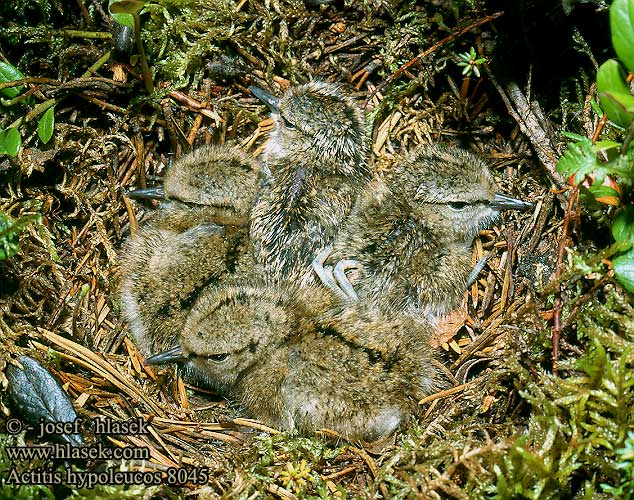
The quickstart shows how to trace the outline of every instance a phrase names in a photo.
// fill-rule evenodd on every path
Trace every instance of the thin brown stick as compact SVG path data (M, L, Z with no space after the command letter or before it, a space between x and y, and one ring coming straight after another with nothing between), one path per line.
M83 1L84 0L76 0L79 7L86 22L88 26L91 30L94 30L95 28L94 24Z
M298 497L289 491L282 487L274 484L269 484L267 487L267 491L270 493L278 496L284 500L299 500L299 497Z
M130 201L128 197L124 195L122 197L127 213L130 226L130 234L133 235L137 232L138 228L138 224Z
M119 106L114 105L103 100L87 94L83 92L78 95L82 98L98 106L103 110L108 110L119 113L123 114L127 113L125 109Z
M463 391L467 386L473 383L473 381L453 387L449 389L443 390L439 392L426 397L419 401L419 404L424 404L456 394Z
M364 107L368 105L372 98L386 86L421 60L434 52L443 46L468 32L481 26L498 18L505 13L501 11L476 21L465 27L455 32L436 43L429 48L412 59L402 66L374 89L366 100Z
M379 472L375 462L366 451L362 448L351 447L348 449L352 452L357 454L367 465L374 480L378 479Z
M155 413L159 415L163 413L162 409L144 394L140 389L129 383L116 368L114 368L106 358L101 355L95 353L77 343L55 334L42 328L37 328L38 332L51 342L69 351L77 356L83 366L99 375L130 396L131 398L145 402Z
M348 467L344 469L326 476L322 476L322 480L330 480L338 478L348 474L355 471L359 468L357 465L353 465Z
M210 109L206 108L207 103L203 102L199 102L188 95L180 91L174 90L169 93L168 95L177 101L185 105L191 110L197 112L214 120L218 122L222 122L223 120L218 113Z
M266 432L272 434L278 434L281 432L251 419L241 418L233 418L233 423L240 426L247 427Z
M592 139L592 144L596 143L599 137L599 136L608 120L607 115L604 113L597 125L594 133Z
M192 127L187 137L187 141L190 146L193 146L193 144L196 138L199 129L202 124L203 119L203 115L201 114L197 114Z
M25 84L32 83L42 84L57 85L61 85L62 82L58 80L48 78L34 77L28 77L20 79L6 82L0 82L0 90L7 88L18 86Z
M559 345L559 341L562 329L561 320L561 315L563 304L561 297L561 284L559 284L556 291L557 295L555 299L553 307L552 348L552 357L553 365L552 370L554 375L558 375ZM555 274L555 280L559 279L562 271L569 225L571 220L574 206L578 198L579 188L577 185L573 190L568 200L568 204L564 218L561 238L559 244Z

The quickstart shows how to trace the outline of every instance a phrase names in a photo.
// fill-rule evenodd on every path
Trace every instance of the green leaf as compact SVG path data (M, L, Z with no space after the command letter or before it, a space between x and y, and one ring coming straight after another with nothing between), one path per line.
M8 63L0 61L0 83L23 79L24 75L20 71L20 70ZM17 85L19 86L5 88L0 91L6 96L12 99L16 97L21 93L23 89L23 85Z
M132 15L128 14L111 14L114 21L121 25L131 28L134 32L135 28L134 18Z
M634 2L631 0L614 0L610 8L610 22L612 42L616 53L621 60L630 71L634 71Z
M113 18L117 23L135 30L134 14L137 14L144 6L144 2L136 0L109 0L109 10Z
M628 252L613 259L612 263L615 274L617 278L626 289L634 294L634 249L630 249Z
M11 128L0 131L0 154L5 154L11 156L15 156L18 152L21 145L21 137L19 132L17 128Z
M616 242L629 242L634 243L634 206L628 205L616 212L612 224L611 231Z
M616 149L621 147L621 144L618 142L610 140L603 140L595 143L594 148L595 146L595 151L599 152L603 151L607 151L612 149Z
M595 99L591 99L590 103L592 108L596 115L600 117L601 116L603 115L603 111L598 104Z
M567 137L578 138L576 143L568 144L568 148L557 164L557 171L568 177L574 175L573 184L578 185L587 177L591 177L592 189L596 191L599 196L612 196L616 193L612 190L603 192L598 191L608 186L602 186L607 174L618 179L621 187L629 184L632 177L632 165L634 161L634 146L632 150L632 158L620 154L606 162L599 161L596 152L610 150L621 145L610 141L603 141L594 145L589 138L568 133L564 133Z
M623 127L628 127L632 122L634 118L634 97L630 95L621 66L616 60L612 59L602 64L598 71L597 78L598 93L602 107L610 120Z
M557 164L557 171L565 175L566 177L574 175L574 184L578 184L582 182L586 176L604 169L602 164L598 159L592 141L586 137L577 136L581 138L575 143L569 145L568 148Z
M619 178L622 184L631 184L632 178L632 168L633 160L626 155L619 154L617 157L605 164L606 172Z
M620 193L613 188L609 186L603 185L595 181L588 189L588 190L598 202L616 206L620 204Z
M141 0L110 0L109 5L109 9L111 13L119 13L136 14L140 12L143 8L145 6L145 2Z
M586 137L582 135L566 131L563 131L562 134L565 137L573 140L577 142L582 141L587 138Z
M52 136L54 131L54 106L47 109L40 119L38 123L38 135L40 139L44 144L48 143Z

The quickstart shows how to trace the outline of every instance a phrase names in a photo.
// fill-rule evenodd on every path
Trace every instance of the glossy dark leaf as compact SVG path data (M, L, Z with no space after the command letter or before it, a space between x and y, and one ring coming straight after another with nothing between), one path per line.
M69 398L56 379L40 364L35 360L27 356L22 356L17 360L24 366L23 370L11 365L6 368L6 375L9 381L9 395L15 407L25 421L35 426L39 426L40 417L49 422L72 422L76 420L77 415ZM83 443L82 437L77 434L68 435L64 434L60 438L72 445L79 445Z

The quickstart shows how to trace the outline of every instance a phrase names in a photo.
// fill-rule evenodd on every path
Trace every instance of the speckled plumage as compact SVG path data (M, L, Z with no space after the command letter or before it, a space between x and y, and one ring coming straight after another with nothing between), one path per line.
M373 181L360 197L351 214L342 228L328 260L332 265L343 259L352 259L360 264L359 269L348 271L347 276L361 300L374 302L385 311L407 311L434 321L456 307L465 289L472 266L470 246L480 230L489 227L499 217L499 209L493 201L497 199L496 185L485 162L474 154L457 147L435 145L423 147L408 156L396 157L384 179Z
M173 344L199 294L205 289L245 278L257 267L253 258L248 232L248 218L259 183L259 169L256 163L235 147L223 146L202 148L178 160L165 175L163 189L166 199L134 236L130 237L124 246L121 270L122 278L120 287L122 312L129 325L132 336L145 356Z
M277 428L306 433L329 427L347 438L373 441L390 434L416 410L418 400L431 392L438 381L427 341L428 328L403 315L384 316L375 308L363 306L342 307L331 292L315 286L297 290L286 285L259 285L213 289L203 294L188 318L179 339L178 357L185 361L186 372L240 404L247 415Z
M303 283L312 281L311 263L313 258L334 239L343 220L349 213L358 194L370 178L367 162L368 147L362 113L338 85L314 81L291 89L281 97L272 115L276 125L266 145L263 158L268 174L253 211L251 234L257 259L274 279L291 278Z

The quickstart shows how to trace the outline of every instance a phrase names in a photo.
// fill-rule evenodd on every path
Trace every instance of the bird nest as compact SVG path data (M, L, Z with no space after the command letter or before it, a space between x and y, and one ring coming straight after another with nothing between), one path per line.
M510 29L483 2L455 3L450 11L440 1L421 6L376 0L359 4L288 1L242 2L191 0L177 7L165 0L146 5L141 34L155 75L156 92L148 98L129 58L89 67L110 49L108 18L99 2L42 2L40 36L25 21L34 7L18 1L10 25L6 7L0 7L3 57L23 67L36 102L56 98L54 140L43 146L25 118L22 149L16 158L0 157L0 210L15 219L39 212L42 222L28 225L20 237L20 253L0 262L0 324L3 365L25 354L37 359L59 379L82 420L105 416L115 421L142 418L149 423L149 434L86 435L87 444L149 449L150 460L106 464L119 470L156 470L165 476L173 467L207 473L156 486L99 484L92 490L58 486L60 494L75 498L144 497L256 498L258 493L280 498L375 497L475 498L498 492L503 499L516 494L541 498L600 492L600 482L617 482L616 465L599 460L596 451L615 457L611 443L622 443L631 418L632 304L610 276L592 267L605 256L565 250L575 240L587 251L602 244L601 227L582 233L579 211L548 159L548 144L537 145L529 120L513 121L523 93L497 82L495 72L463 78L456 58L495 30ZM221 397L186 385L173 370L147 367L120 317L117 291L120 246L153 207L134 204L126 196L126 189L156 185L172 158L202 144L235 141L256 157L271 125L259 103L245 90L249 84L266 82L281 90L312 77L348 83L367 112L368 127L372 129L372 166L379 176L392 155L425 143L454 142L479 152L489 163L502 190L536 204L533 213L507 214L494 229L481 232L473 247L473 265L489 255L477 281L466 291L462 306L441 323L432 340L450 387L419 401L420 413L391 440L373 445L346 442L327 429L312 437L295 437L244 418ZM559 125L574 116L576 127L589 127L588 101L580 97L577 108L563 109ZM6 447L32 442L31 434L2 435ZM27 108L13 106L2 120L3 128L26 113ZM78 470L99 471L107 466L97 459L73 464ZM5 421L13 415L4 392L0 394ZM44 496L43 488L30 487L28 498ZM13 465L3 457L3 474ZM562 340L553 343L553 329Z

